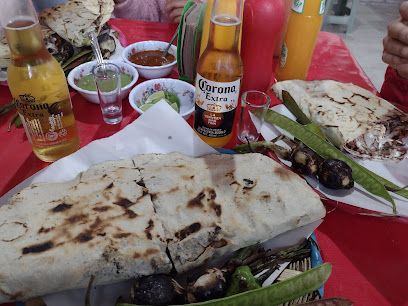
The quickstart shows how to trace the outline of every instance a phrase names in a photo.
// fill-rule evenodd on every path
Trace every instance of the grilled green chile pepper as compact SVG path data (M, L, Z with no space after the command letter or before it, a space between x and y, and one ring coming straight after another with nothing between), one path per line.
M261 288L254 276L253 276L249 267L247 266L240 266L235 270L231 277L231 282L226 294L227 297L233 295L247 291L256 289Z

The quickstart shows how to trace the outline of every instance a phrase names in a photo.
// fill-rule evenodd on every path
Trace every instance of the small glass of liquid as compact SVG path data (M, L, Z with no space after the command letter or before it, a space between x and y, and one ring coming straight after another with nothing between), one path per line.
M92 71L93 76L95 81L98 93L102 114L104 121L109 124L116 124L121 122L123 117L122 112L121 83L121 72L120 67L112 63L101 63L94 67Z

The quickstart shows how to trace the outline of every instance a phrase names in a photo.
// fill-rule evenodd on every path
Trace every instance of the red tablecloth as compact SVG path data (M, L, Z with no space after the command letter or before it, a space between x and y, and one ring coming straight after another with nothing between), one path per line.
M356 305L408 305L408 287L405 278L408 273L408 225L405 219L391 218L384 219L356 214L356 210L344 205L337 206L327 203L328 213L323 223L315 232L324 261L333 263L333 272L325 287L325 297L345 297L355 302ZM375 88L338 35L321 31L319 36L309 73L308 79L334 79L344 82L351 82L376 93ZM0 117L0 141L1 145L0 156L0 196L25 179L48 165L37 159L33 153L22 128L7 130L12 113ZM72 91L72 99L75 116L77 120L82 147L94 140L112 135L137 118L137 114L125 100L124 107L124 119L120 125L110 126L103 122L99 106L86 101L78 94ZM111 20L111 24L119 28L125 35L129 44L137 41L148 40L170 40L177 26L173 24L156 23L126 20ZM0 106L12 100L7 87L0 86ZM171 76L178 77L175 70Z

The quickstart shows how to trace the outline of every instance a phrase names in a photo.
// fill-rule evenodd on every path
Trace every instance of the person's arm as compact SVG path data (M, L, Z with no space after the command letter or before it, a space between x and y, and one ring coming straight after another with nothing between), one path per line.
M405 79L408 79L408 1L402 3L399 10L400 12L400 18L388 24L388 33L383 42L384 49L382 59L384 62L388 64L396 70L399 76Z
M408 105L408 1L402 3L399 10L400 14L400 18L389 23L387 36L383 40L383 45L384 49L382 59L385 63L389 65L385 74L385 79L381 91L381 96L388 101Z

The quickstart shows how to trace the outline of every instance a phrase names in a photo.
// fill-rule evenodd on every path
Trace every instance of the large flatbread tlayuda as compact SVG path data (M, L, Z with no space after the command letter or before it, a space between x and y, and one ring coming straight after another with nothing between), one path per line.
M0 259L0 302L20 300L68 289L87 287L91 275L96 275L94 284L105 284L156 273L168 273L172 268L179 272L183 272L202 264L211 258L237 250L243 247L268 240L282 233L320 219L325 216L325 210L317 194L298 176L262 154L231 155L215 154L197 158L191 158L179 153L135 155L132 159L106 162L94 166L77 176L74 180L63 183L46 183L34 184L12 197L7 205L0 207L0 248L2 252Z
M407 157L408 146L401 140L408 135L408 115L398 109L387 101L360 87L350 83L343 83L332 80L316 80L312 81L294 80L289 80L276 83L270 88L281 101L282 99L282 90L288 91L305 115L321 127L327 138L336 146L358 157L381 160L398 161Z
M89 32L94 31L96 35L98 35L103 25L109 20L114 8L114 0L90 0L82 1L68 0L67 2L42 11L39 16L40 23L46 25L64 39L68 41L75 47L81 47L88 44L89 40L87 36Z

